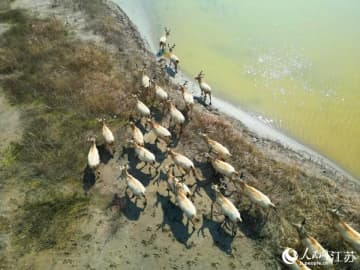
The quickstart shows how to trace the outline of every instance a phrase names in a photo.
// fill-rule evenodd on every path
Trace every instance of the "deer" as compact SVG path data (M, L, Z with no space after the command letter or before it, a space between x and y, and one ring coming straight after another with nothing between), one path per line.
M213 183L211 187L215 194L215 200L213 204L215 203L220 207L222 215L226 216L225 217L224 221L221 223L219 228L225 225L225 224L228 218L232 224L232 236L236 236L236 225L242 222L242 219L239 211L230 200L223 195L220 190L218 186L214 184ZM213 205L212 208L211 215L213 215Z
M173 170L174 169L174 165L172 165L168 167L166 171L167 177L167 185L168 197L170 191L174 194L176 195L176 186L178 183L182 184L182 187L185 194L188 198L192 198L193 194L189 187L182 181L177 178L171 170L171 166Z
M136 196L135 203L136 205L138 197L139 198L143 198L144 200L144 208L146 207L147 203L147 199L145 195L145 192L146 190L143 184L137 179L128 172L129 166L127 165L123 166L125 167L120 167L120 168L122 172L120 177L122 177L126 179L126 182L127 186L125 192L126 192L129 188L133 195L132 198L135 196Z
M358 232L345 222L342 218L343 214L340 214L340 211L343 206L340 206L334 209L328 210L331 214L333 222L334 227L336 228L340 235L343 240L353 248L360 254L360 233Z
M211 89L210 85L203 81L203 79L205 75L202 70L198 73L198 75L193 78L197 81L198 81L199 86L201 91L201 98L202 96L205 104L206 102L207 96L209 96L210 101L209 105L213 104L212 103Z
M176 74L178 71L178 66L180 62L180 60L173 52L173 51L176 46L176 44L174 44L170 47L169 43L168 45L169 51L169 58L170 62L169 66L173 65L175 72Z
M104 138L105 142L105 147L110 154L113 155L115 151L114 148L114 136L112 132L108 126L107 126L105 122L105 118L99 119L102 125L102 134Z
M152 119L147 119L147 122L151 127L156 137L156 140L160 140L159 139L163 141L167 144L171 143L170 142L171 134L169 130L157 122Z
M232 156L229 150L224 146L220 143L214 140L210 139L208 135L200 132L199 135L204 139L207 144L209 148L209 153L214 152L220 160L225 160Z
M130 121L129 123L132 131L132 138L134 141L136 143L141 146L144 146L144 137L140 129L136 126L134 122Z
M298 259L298 256L296 250L293 249L286 246L283 252L282 251L283 257L281 262L286 264L285 265L290 269L293 270L312 270L307 266L303 263L303 262Z
M185 103L186 109L188 113L188 117L189 115L191 117L194 105L194 98L192 94L188 89L187 87L188 81L186 81L181 85L179 85L180 90L182 91L183 99Z
M167 39L170 36L171 30L172 29L168 29L166 26L164 29L164 35L160 37L159 44L159 49L163 51L165 50Z
M238 171L236 171L234 167L230 164L222 160L217 158L213 158L207 153L206 152L205 157L211 162L212 166L216 172L217 173L232 180L233 176L238 176L240 175Z
M196 216L197 212L195 207L191 200L187 197L183 186L180 182L175 185L176 195L176 202L187 218L187 225L191 222L193 226L193 232L195 229L195 224Z
M141 101L139 99L137 95L135 94L133 95L132 95L136 100L136 110L140 115L140 122L142 122L143 117L147 118L150 117L151 113L150 109Z
M173 101L169 100L167 102L169 110L170 117L170 121L169 125L170 127L173 122L174 124L174 128L178 127L176 126L178 125L180 126L179 135L182 133L183 127L185 122L185 118L184 116L176 107L172 102Z
M183 155L177 152L176 152L170 148L167 149L167 153L168 153L175 164L179 171L183 170L186 173L181 176L183 177L191 172L193 173L193 175L196 179L198 178L194 164L190 159Z
M94 172L97 172L97 168L99 167L100 163L100 157L98 149L96 145L96 136L92 136L88 138L87 141L91 143L90 149L89 150L87 160L88 158L88 165L90 169ZM97 174L98 176L98 173Z
M167 92L160 86L156 83L155 84L156 77L153 78L153 79L155 91L155 97L162 102L166 102L168 100L169 96Z
M134 147L135 153L138 159L142 162L144 162L144 168L146 165L150 165L149 168L149 172L151 172L151 167L155 168L155 169L157 173L157 168L155 167L156 163L156 160L155 155L143 146L141 146L138 144L133 140L128 140L129 144Z
M143 88L146 90L146 89L150 89L151 84L151 80L149 76L145 74L146 67L145 64L141 71L142 73L141 83Z
M242 193L249 198L252 203L264 209L268 209L267 218L269 214L271 209L276 210L276 206L275 205L270 199L270 198L257 189L247 184L242 180L241 179L237 182L240 184L240 188Z
M314 257L318 257L321 262L324 266L329 266L333 265L333 258L329 255L327 251L315 238L311 236L306 232L304 228L306 221L305 217L302 222L299 224L292 223L292 224L296 229L298 233L300 239L303 246L308 249L309 254Z

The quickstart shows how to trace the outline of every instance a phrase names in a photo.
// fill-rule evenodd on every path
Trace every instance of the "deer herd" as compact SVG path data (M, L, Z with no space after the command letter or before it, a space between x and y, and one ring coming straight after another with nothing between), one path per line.
M149 94L154 90L154 96L162 107L163 117L166 113L170 119L168 127L153 119L151 109L136 95L132 95L135 100L134 112L138 117L138 121L130 121L131 137L128 141L128 145L133 148L138 161L144 163L144 168L148 165L149 175L154 169L155 175L159 173L161 166L157 161L157 152L156 154L147 149L142 130L152 130L156 138L155 143L160 142L166 146L165 155L169 156L171 164L165 167L163 171L167 178L167 190L175 196L175 203L183 212L187 219L187 225L191 222L194 231L199 218L194 198L196 193L192 189L201 179L191 158L169 147L173 139L178 139L182 134L186 122L191 120L192 111L194 106L194 98L187 86L187 81L179 85L187 113L183 114L169 97L169 93L162 87L155 82L155 77L151 79L145 72L145 66L141 71L141 82L142 94ZM231 235L235 236L239 223L243 222L240 212L232 200L225 195L228 184L232 183L238 193L248 198L253 205L268 212L277 208L269 197L256 188L246 183L243 174L236 170L229 162L232 156L228 148L219 142L212 139L206 133L199 133L199 137L204 140L208 147L202 155L207 158L220 180L210 184L213 192L213 202L211 206L211 217L213 214L215 205L219 214L225 218L219 226L231 231ZM339 233L344 242L360 253L360 234L341 219L340 208L330 211L334 222L334 227ZM324 264L330 265L334 263L326 250L316 239L308 235L304 228L305 220L300 224L294 224L302 244L311 253L320 253ZM143 199L144 209L147 203L146 188L141 181L129 173L128 160L125 165L120 167L121 171L120 178L125 179L127 188L136 199L135 204L139 198ZM87 139L91 143L88 155L88 167L93 170L96 177L101 176L98 169L101 162L99 151L96 144L96 136ZM168 44L170 64L177 74L180 60L173 52L175 45L171 46L167 43L171 30L165 27L165 32L159 42L159 49L165 51ZM114 145L115 137L104 119L99 119L102 125L101 129L105 144L105 148L112 156L115 152ZM204 102L208 97L211 105L211 87L203 79L205 74L201 70L195 78L199 85ZM298 260L292 265L293 269L305 269L302 262ZM196 183L192 186L186 183L189 177L196 179ZM181 174L176 176L175 169Z

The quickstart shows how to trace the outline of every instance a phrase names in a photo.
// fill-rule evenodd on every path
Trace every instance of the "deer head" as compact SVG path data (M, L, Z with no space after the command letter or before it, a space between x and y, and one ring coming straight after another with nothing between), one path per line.
M195 80L200 81L202 80L205 75L202 70L201 70L196 77L194 77Z
M169 49L169 53L170 51L171 53L176 46L176 44L173 44L170 48L170 46L171 45L167 44Z
M165 32L165 35L168 37L170 35L171 31L172 30L166 27L164 28Z

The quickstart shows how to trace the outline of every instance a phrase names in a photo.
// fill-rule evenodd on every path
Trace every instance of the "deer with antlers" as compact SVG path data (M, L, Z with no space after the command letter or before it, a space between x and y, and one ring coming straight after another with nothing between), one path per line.
M186 81L181 85L179 85L179 87L182 92L183 97L187 111L188 116L191 116L194 104L194 100L193 95L188 89L187 85L188 81Z
M204 100L204 104L206 101L208 95L210 100L209 106L210 105L212 104L211 100L212 98L211 93L211 89L210 85L206 83L203 79L205 75L202 70L201 70L196 77L193 78L198 81L200 89L201 89L201 95L203 98Z
M164 50L166 46L166 42L168 37L170 34L171 30L166 27L165 26L164 31L165 31L163 36L160 37L159 44L159 48L160 50Z
M180 61L180 60L173 52L173 51L176 46L176 44L174 44L170 47L169 43L168 45L169 51L170 57L169 55L170 62L169 66L173 65L175 73L177 73L178 65Z

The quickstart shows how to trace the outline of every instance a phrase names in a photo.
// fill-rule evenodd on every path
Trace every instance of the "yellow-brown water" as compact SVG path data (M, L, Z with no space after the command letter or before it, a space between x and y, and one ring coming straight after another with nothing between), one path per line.
M360 176L360 15L360 1L315 0L310 2L297 0L258 1L250 0L204 0L200 1L184 0L153 0L141 1L155 31L154 36L159 37L164 26L169 26L173 30L168 42L176 44L175 53L181 58L181 68L187 73L192 75L201 70L205 71L207 81L212 85L214 94L262 116L276 127L328 157L358 177Z

